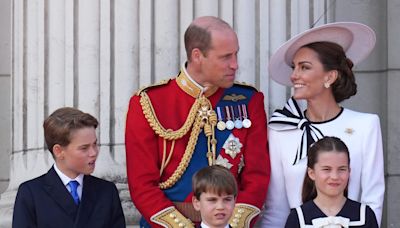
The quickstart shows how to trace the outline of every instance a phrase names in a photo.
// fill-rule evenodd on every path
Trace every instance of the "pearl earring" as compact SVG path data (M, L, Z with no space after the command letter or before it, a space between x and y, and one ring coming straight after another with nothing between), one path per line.
M325 82L324 85L324 86L327 90L330 86L329 82Z

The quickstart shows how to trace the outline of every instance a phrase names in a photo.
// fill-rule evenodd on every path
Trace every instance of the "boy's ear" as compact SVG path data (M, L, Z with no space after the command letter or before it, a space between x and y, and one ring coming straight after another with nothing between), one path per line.
M192 196L192 202L193 206L196 211L200 211L200 201L194 196Z
M64 158L63 148L60 146L62 145L56 144L53 147L53 153L54 157L58 160L63 160Z

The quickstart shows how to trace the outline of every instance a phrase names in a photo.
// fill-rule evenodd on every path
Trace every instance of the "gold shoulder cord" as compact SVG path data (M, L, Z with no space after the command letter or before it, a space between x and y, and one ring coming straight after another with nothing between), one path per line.
M142 106L143 112L150 125L157 135L165 139L170 140L174 140L179 139L186 135L193 123L195 119L197 111L200 107L200 100L196 99L195 103L193 105L185 122L181 128L175 131L171 129L165 129L161 124L157 118L153 107L149 98L146 92L142 91L141 96L140 102Z
M206 135L208 138L208 149L207 156L209 160L209 165L211 165L215 162L216 144L214 130L217 120L216 114L211 105L208 99L203 96L197 99L193 105L185 122L181 128L175 131L171 129L165 129L161 124L156 116L154 109L151 103L150 99L145 91L142 91L140 101L145 117L156 134L164 139L164 147L162 163L160 171L160 176L170 160L174 148L175 140L182 138L191 128L193 126L185 152L177 168L171 176L165 181L159 184L160 189L166 189L172 187L181 177L186 170L194 151L200 131L204 127ZM172 140L171 150L166 160L166 140Z

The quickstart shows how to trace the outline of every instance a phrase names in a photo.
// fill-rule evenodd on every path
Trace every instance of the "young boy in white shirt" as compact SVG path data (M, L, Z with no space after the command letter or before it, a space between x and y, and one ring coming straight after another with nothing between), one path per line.
M230 171L222 166L215 165L206 167L200 170L193 176L192 181L193 195L192 202L195 210L200 211L202 221L200 225L201 228L226 228L230 227L229 222L230 219L234 210L238 190L236 180Z
M19 187L14 207L12 228L31 227L65 228L78 227L115 228L125 228L125 220L117 188L114 183L90 175L94 170L96 161L99 151L96 130L98 123L96 118L75 108L66 107L55 110L45 121L43 125L46 144L55 161L55 163L46 174L23 183Z

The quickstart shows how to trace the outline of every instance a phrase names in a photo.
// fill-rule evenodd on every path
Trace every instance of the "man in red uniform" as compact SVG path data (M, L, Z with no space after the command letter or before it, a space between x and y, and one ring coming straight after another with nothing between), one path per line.
M125 139L126 147L128 183L133 202L143 217L140 227L193 227L192 222L200 221L200 215L193 208L191 202L192 197L191 180L193 174L204 166L219 165L229 168L237 180L239 191L234 213L229 223L234 227L248 227L255 222L253 218L258 215L265 200L269 179L270 166L267 145L266 114L264 109L263 94L250 86L234 83L236 70L238 69L237 58L239 47L236 34L228 24L219 18L208 16L195 19L185 32L185 46L188 60L182 67L177 77L140 90L131 98L127 118Z

